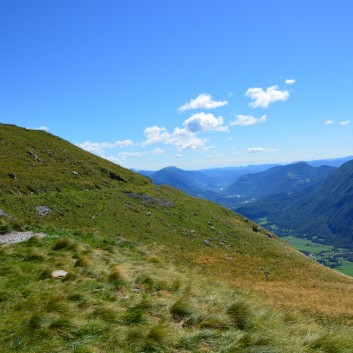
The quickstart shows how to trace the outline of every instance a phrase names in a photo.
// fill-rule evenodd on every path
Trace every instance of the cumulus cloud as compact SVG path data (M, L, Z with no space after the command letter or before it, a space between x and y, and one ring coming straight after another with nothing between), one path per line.
M189 131L195 133L199 132L212 131L219 131L223 132L228 130L228 127L222 126L224 122L222 117L216 117L212 114L206 114L202 111L201 113L195 114L185 121L184 120L183 126Z
M237 115L236 118L237 119L229 124L232 126L247 126L256 124L261 123L265 123L267 118L266 115L261 116L260 118L256 118L252 116L244 115Z
M176 127L172 133L167 132L167 130L163 127L153 126L145 129L144 134L146 138L146 141L142 143L143 147L147 145L157 143L170 144L181 150L185 150L190 149L195 150L200 148L204 146L206 142L206 139L202 139L197 137L194 133L190 131L185 128L180 128Z
M340 123L338 123L342 126L345 126L350 124L350 121L346 120L348 121L340 121Z
M254 101L248 105L254 108L260 107L266 108L272 103L278 101L286 101L289 97L289 92L286 90L280 90L278 86L277 85L269 87L265 90L261 88L250 88L246 91L245 95Z
M196 150L200 149L205 146L207 140L206 139L202 139L198 137L192 132L186 129L183 129L176 127L170 137L165 143L171 144L177 147L177 149L184 150Z
M324 125L330 125L334 124L334 121L330 120L328 120L324 122Z
M77 144L77 146L87 151L96 153L101 152L107 149L116 148L121 148L128 147L133 145L133 141L129 139L122 141L118 140L112 143L108 142L95 142L87 141L83 143L79 144Z
M174 145L179 150L198 150L204 147L208 139L201 138L197 136L198 133L212 131L223 132L228 131L228 127L224 126L224 121L221 116L217 117L211 114L206 114L202 112L193 115L183 123L183 128L176 127L172 132L168 132L166 128L157 126L152 126L145 129L144 133L146 140L142 143L142 147L152 144L159 143Z
M146 138L146 141L142 143L143 147L150 144L158 143L162 142L163 143L169 139L170 135L164 127L152 126L153 127L149 127L144 130L144 134Z
M248 153L252 153L267 152L274 152L278 150L276 149L260 147L250 147L252 148L248 148L247 151Z
M297 81L294 79L286 79L285 82L287 85L292 85Z
M220 107L228 104L227 100L223 101L215 101L213 100L211 95L210 94L206 94L202 93L204 94L199 94L196 98L191 100L178 108L178 112L182 112L193 109L212 109Z

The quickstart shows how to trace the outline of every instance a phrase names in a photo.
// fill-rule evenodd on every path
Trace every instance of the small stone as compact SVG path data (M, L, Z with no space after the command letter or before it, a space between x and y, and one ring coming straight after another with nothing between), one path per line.
M50 207L44 206L37 206L36 209L37 211L39 216L43 217L52 212L52 209L48 208Z
M17 177L15 173L11 172L7 174L9 175L8 176L13 179L16 179Z
M204 240L203 239L203 243L208 246L212 246L211 241L211 240L212 239L208 238Z
M53 272L52 270L51 276L54 278L61 278L66 276L67 274L67 272L63 270L54 270Z
M76 171L73 171L72 173L73 175L77 175L80 174Z

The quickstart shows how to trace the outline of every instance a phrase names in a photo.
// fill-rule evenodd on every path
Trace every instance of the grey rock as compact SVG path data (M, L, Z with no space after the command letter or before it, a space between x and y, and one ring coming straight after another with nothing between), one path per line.
M52 212L52 209L48 208L50 207L44 206L37 206L36 209L37 211L39 216L42 217L43 217Z
M36 154L31 151L27 151L27 154L32 157L35 161L42 162L42 161Z
M204 240L203 239L203 243L208 246L212 246L211 241L211 240L212 239L208 238Z

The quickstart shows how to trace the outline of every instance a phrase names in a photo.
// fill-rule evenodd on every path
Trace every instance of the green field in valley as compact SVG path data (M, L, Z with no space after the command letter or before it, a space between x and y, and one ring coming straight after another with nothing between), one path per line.
M300 238L292 236L288 236L281 238L283 239L292 246L315 260L327 266L335 269L349 276L353 276L353 263L345 258L349 252L348 250L339 248L334 248L333 246L319 243L305 238Z

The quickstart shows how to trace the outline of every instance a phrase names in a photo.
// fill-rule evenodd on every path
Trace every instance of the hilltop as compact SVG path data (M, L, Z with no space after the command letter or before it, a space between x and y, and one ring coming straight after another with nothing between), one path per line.
M1 328L2 351L40 352L60 346L75 352L121 351L130 352L348 352L352 349L353 302L351 296L353 280L314 262L292 248L272 233L230 210L208 201L192 197L168 186L156 186L149 179L87 152L51 134L0 124L0 210L0 223L2 234L11 230L33 230L47 233L47 237L21 244L1 245L0 250L2 268L0 306L7 314ZM55 281L48 277L49 270L65 267L71 275L66 279ZM239 326L239 316L244 318L243 327ZM31 339L31 329L38 333ZM140 340L143 346L133 345ZM105 329L108 322L111 329Z

